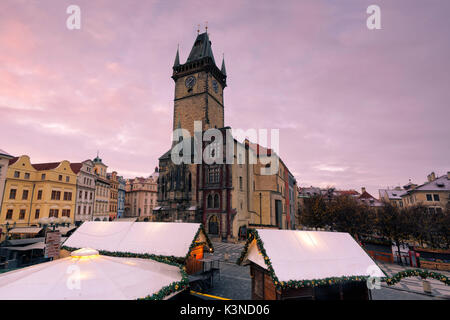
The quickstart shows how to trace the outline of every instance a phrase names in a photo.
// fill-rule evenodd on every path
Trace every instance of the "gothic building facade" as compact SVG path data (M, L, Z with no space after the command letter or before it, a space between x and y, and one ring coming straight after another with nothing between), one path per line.
M260 168L249 159L259 159L259 155L247 140L242 143L232 137L230 128L224 126L224 90L227 85L227 77L224 60L220 69L216 65L208 34L206 32L198 35L185 63L181 64L178 50L174 62L172 79L175 83L173 129L184 129L183 137L172 143L172 148L159 158L158 206L153 209L154 221L202 222L210 236L216 236L225 239L236 238L245 236L245 230L252 224L260 224L263 214L270 216L264 220L268 226L282 227L282 209L278 220L269 208L266 213L262 213L261 200L263 193L256 189ZM187 146L191 153L183 162L176 165L172 159L172 152L182 156L175 145L188 142ZM222 140L203 141L202 136L209 129L217 129ZM205 161L203 157L198 162L195 152L201 155L212 150L215 161ZM225 151L234 150L231 154ZM276 194L282 194L277 189ZM286 208L291 206L287 202ZM256 207L259 202L260 208ZM215 144L215 148L210 147Z

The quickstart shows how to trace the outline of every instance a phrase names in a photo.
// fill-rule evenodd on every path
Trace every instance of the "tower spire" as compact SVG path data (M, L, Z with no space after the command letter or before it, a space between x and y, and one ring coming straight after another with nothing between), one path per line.
M226 75L226 71L224 58L224 54L223 53L223 58L222 62L221 71L224 75Z
M176 56L174 63L174 67L178 66L179 64L180 66L179 51L179 46L178 44Z

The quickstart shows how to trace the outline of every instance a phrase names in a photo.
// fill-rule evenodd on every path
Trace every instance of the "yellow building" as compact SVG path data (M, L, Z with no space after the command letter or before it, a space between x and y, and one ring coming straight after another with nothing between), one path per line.
M405 207L409 207L417 205L422 205L428 208L429 213L441 212L450 209L450 172L437 178L434 172L427 176L428 181L422 185L412 188L402 195L403 204Z
M57 218L68 217L74 222L76 187L76 175L72 170L69 162L65 160L60 162L35 164L31 164L29 156L24 155L10 160L7 172L4 194L0 218L0 225L16 223L16 226L38 225L39 219L53 217Z

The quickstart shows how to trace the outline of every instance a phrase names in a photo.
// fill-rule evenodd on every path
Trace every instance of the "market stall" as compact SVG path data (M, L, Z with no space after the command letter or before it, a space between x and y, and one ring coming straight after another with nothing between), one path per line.
M250 264L250 269L252 280L252 299L274 300L323 299L370 299L370 293L367 284L367 277L380 278L386 276L383 272L350 235L346 233L313 231L254 229L249 232L249 237L237 264Z

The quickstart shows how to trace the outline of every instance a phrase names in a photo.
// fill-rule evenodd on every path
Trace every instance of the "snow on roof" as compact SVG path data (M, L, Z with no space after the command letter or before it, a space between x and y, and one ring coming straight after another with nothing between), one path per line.
M406 194L406 192L405 190L387 189L379 189L380 193L385 193L388 197L390 199L394 199L401 200L401 196L405 194Z
M257 229L256 231L263 243L264 248L276 275L280 281L322 279L332 277L357 276L375 276L384 277L384 273L348 233L313 231L287 230ZM264 259L260 253L254 239L252 244L250 244L246 259L251 261L267 269Z
M67 240L63 246L74 248L88 247L99 250L114 252L127 252L139 254L150 254L185 258L189 251L190 246L194 240L206 241L206 236L203 231L199 235L198 239L194 239L200 227L199 223L149 222L100 222L92 221L84 222Z
M78 299L97 300L106 299L110 300L143 298L159 291L164 287L182 280L182 276L178 267L154 261L149 259L122 258L97 255L90 257L69 257L35 265L0 275L0 299L41 300L74 300ZM79 287L76 285L79 278ZM78 271L79 277L75 277Z
M427 182L422 185L419 186L412 190L411 191L411 192L420 191L450 191L450 180L447 175L442 175L444 176L439 177L434 180L430 182Z

